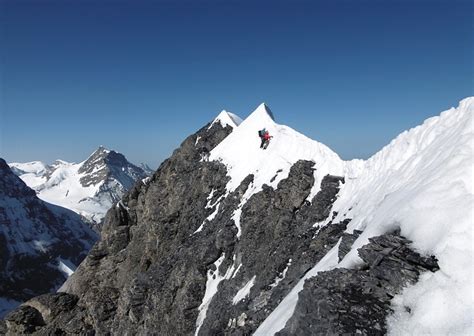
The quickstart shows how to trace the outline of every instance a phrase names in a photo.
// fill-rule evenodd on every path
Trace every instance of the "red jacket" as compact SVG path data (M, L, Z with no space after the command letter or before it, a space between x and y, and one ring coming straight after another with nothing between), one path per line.
M270 140L271 137L268 132L266 132L263 137L265 141L266 140Z

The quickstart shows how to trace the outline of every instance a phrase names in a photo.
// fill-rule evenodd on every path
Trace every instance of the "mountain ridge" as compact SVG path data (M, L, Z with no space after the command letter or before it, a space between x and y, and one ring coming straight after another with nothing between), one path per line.
M75 303L65 308L54 303L55 295L33 299L6 317L3 327L6 333L21 332L27 328L41 334L59 330L67 334L81 332L180 335L235 335L250 334L275 335L359 332L364 335L407 332L428 333L471 332L473 327L469 323L473 305L470 297L472 249L471 223L473 198L471 182L474 98L468 98L452 109L399 136L371 159L345 162L325 146L273 121L267 113L253 113L238 126L210 123L186 139L146 182L139 182L107 214L101 239L62 288L63 295ZM257 130L266 126L274 136L267 150L260 149ZM435 302L440 298L456 309L456 319L446 311L440 316ZM33 319L21 320L27 311L49 321L40 325ZM47 315L37 308L40 303L54 313ZM202 159L202 148L210 152L209 160ZM450 274L448 286L444 274ZM436 323L436 319L443 321L443 327Z
M71 163L61 160L56 160L50 166L38 161L27 163L9 163L14 171L31 187L37 191L39 197L50 203L60 205L76 212L88 220L93 228L99 232L102 221L108 209L121 198L124 193L131 188L136 181L147 177L150 172L132 164L121 154L113 150L107 149L103 146L99 146L86 160L78 163Z

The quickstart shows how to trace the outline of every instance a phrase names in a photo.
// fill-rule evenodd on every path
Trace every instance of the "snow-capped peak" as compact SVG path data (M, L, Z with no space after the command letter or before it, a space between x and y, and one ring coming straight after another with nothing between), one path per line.
M262 102L249 116L247 119L252 118L258 116L259 118L263 118L270 117L274 122L275 120L274 116L271 110L265 102Z
M317 192L322 179L326 174L344 175L343 162L340 157L326 146L303 135L289 127L275 123L272 113L268 106L262 103L228 136L211 152L210 160L221 160L228 168L228 173L231 178L227 187L228 191L232 191L236 189L244 178L250 174L254 175L253 192L258 192L264 184L276 187L279 181L287 177L292 165L301 159L314 161L316 165L315 178L315 188L311 196ZM260 148L261 142L257 132L262 129L266 129L272 138L266 151Z
M112 151L101 145L89 156L88 160L89 159L92 157L103 157L110 153Z
M34 162L21 164L17 163L11 164L16 173L27 185L35 190L40 198L50 203L65 207L74 211L94 222L99 223L113 203L119 200L126 191L130 189L137 180L142 179L149 175L150 171L145 172L143 169L132 164L121 154L108 149L103 146L99 146L85 161L78 163L70 163L61 160L57 160L49 166L39 162Z
M222 127L231 126L229 127L235 128L239 126L242 121L240 117L233 113L224 110L214 119L209 128L216 123L220 123Z

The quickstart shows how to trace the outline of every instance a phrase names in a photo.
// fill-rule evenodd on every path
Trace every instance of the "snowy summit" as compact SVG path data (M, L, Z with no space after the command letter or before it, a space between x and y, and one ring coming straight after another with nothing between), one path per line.
M108 209L115 203L120 200L124 193L130 189L138 180L146 177L150 172L132 164L121 154L100 145L86 160L76 164L60 160L56 160L53 164L49 165L37 161L28 163L9 163L12 169L26 184L37 192L39 198L50 203L62 206L72 210L83 216L95 225L100 224Z

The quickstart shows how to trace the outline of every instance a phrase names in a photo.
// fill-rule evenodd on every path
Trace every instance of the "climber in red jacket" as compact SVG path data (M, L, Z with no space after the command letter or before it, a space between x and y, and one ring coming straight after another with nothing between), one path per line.
M272 136L271 137L268 131L266 131L263 136L262 139L262 143L261 148L266 149L268 146L270 142L270 138L271 140Z

